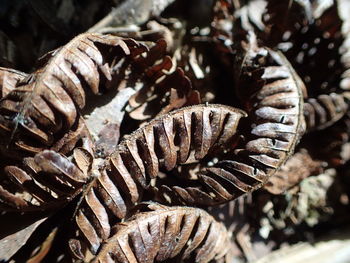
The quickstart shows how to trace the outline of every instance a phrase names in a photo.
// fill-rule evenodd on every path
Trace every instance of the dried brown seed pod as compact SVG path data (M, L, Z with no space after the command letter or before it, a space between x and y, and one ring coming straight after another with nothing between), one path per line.
M77 111L85 106L87 92L97 93L101 92L101 87L108 88L122 79L117 80L125 75L124 68L128 56L133 57L147 50L147 48L129 39L123 39L112 36L86 33L78 36L63 47L52 52L47 55L48 62L41 68L18 83L15 90L9 93L0 103L1 135L7 139L0 142L4 153L12 148L32 155L44 148L48 148L63 136L73 126L77 124L79 115ZM25 147L36 143L40 147Z
M102 263L107 262L160 262L171 260L185 262L210 262L222 259L228 259L223 262L232 262L229 258L225 258L230 248L230 237L226 229L223 224L216 222L214 218L204 211L198 208L180 207L167 207L152 203L148 205L148 212L141 212L124 222L117 225L115 229L116 233L103 245L100 251L93 261Z
M41 210L57 209L68 203L73 198L81 191L82 186L86 183L88 176L82 172L79 168L65 157L53 151L46 150L38 154L33 158L29 157L24 159L22 166L6 166L4 169L5 174L1 177L0 192L0 203L2 210L34 211Z
M246 115L243 111L226 106L214 105L199 105L187 107L177 110L153 120L124 139L118 146L116 150L107 160L100 174L86 190L80 207L75 218L76 223L93 254L97 252L102 241L109 237L111 229L110 223L125 217L129 209L141 200L143 190L151 188L151 180L158 177L160 171L170 171L180 164L186 164L198 162L202 159L211 151L216 148L230 148L230 144L235 137L238 123L240 119Z
M243 194L254 190L262 186L288 158L293 152L295 146L304 130L302 89L303 84L283 55L266 48L258 48L253 40L247 47L240 65L240 70L237 76L237 86L239 95L246 103L245 107L251 120L251 131L245 134L247 142L243 148L236 150L234 155L230 159L219 161L214 167L210 167L200 171L198 176L205 188L191 188L171 187L172 192L183 199L187 203L204 205L224 202L234 199ZM170 193L171 188L164 186Z

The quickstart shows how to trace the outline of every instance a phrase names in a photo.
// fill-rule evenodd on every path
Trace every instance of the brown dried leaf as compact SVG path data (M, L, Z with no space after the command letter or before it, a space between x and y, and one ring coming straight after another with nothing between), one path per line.
M330 167L338 167L344 164L350 160L350 119L347 113L342 119L333 125L323 130L316 132L312 133L308 135L303 139L303 143L309 150L315 158L326 161Z
M92 152L92 142L88 131L85 126L84 121L80 118L76 124L59 140L51 147L51 149L64 154L70 152L75 145L81 140L83 146L91 152ZM18 83L28 76L28 75L22 72L11 69L4 68L0 68L0 87L2 98L11 92L16 92L13 91ZM38 152L48 147L36 147L36 145L31 143L25 144L20 140L17 145L21 150L32 152ZM14 155L15 155L17 159L21 158L22 154L16 154L10 149L1 147L2 154L13 159Z
M79 147L74 149L73 154L74 160L77 166L83 173L86 177L88 177L90 170L91 172L93 161L93 156L90 152L83 148Z
M307 24L299 26L295 32L289 35L289 37L281 40L280 48L289 60L299 75L304 81L307 87L308 95L312 98L318 99L319 94L324 94L328 95L333 92L338 93L344 92L340 90L342 78L345 79L344 73L348 68L341 62L347 54L342 54L344 46L346 46L345 38L342 34L343 21L339 16L338 5L335 3L329 7L319 10L316 8L313 9L313 17ZM291 45L283 51L283 45Z
M52 145L49 149L60 153L64 155L70 155L72 150L76 147L80 147L83 148L92 154L94 148L94 144L87 126L85 122L81 116L74 125L57 141ZM37 151L42 151L46 149L46 147L36 147L31 144L25 145L24 146L24 142L19 142L18 145L24 148L29 147L33 147Z
M343 116L347 110L348 104L348 99L341 89L348 90L348 85L349 81L347 72L350 64L347 62L349 50L347 38L348 38L349 24L347 15L343 16L345 11L350 9L341 1L328 2L326 1L317 1L311 5L309 1L293 1L291 8L292 10L294 6L303 9L304 17L298 12L285 16L278 6L287 5L287 1L269 1L267 12L270 16L270 21L266 20L265 23L272 26L270 33L275 36L275 43L270 42L270 35L266 40L267 45L274 46L282 50L297 72L302 78L307 86L309 96L311 97L305 106L305 111L307 122L308 130L321 129L325 128L337 121ZM279 20L289 21L290 25L286 28L286 23L278 23ZM280 33L276 34L274 27L280 27ZM281 35L287 30L289 31L285 35Z
M100 101L95 103L92 106L93 110L87 114L83 115L88 129L95 141L94 145L95 155L100 158L103 158L109 155L114 151L118 144L120 135L120 125L124 118L125 112L125 107L127 104L128 100L134 93L134 89L130 87L117 91L115 91L99 98Z
M248 15L248 21L241 10L241 20L246 19L248 24L252 27L264 45L281 50L291 63L298 74L306 84L309 100L305 106L305 112L308 130L323 129L342 118L347 110L348 98L340 88L346 90L349 82L347 72L350 64L347 62L349 50L347 38L349 30L349 23L342 9L349 10L342 1L318 1L314 2L308 1L293 1L285 0L279 1L271 0L266 2L266 10L259 13L262 22L260 26L254 25L254 20ZM244 28L243 36L245 37L248 29Z

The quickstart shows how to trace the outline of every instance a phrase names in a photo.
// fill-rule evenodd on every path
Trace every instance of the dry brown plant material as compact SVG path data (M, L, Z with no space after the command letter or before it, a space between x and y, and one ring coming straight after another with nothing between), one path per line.
M236 26L227 31L216 29L219 34L218 38L233 35L237 40L246 39L249 31L254 32L262 44L268 47L279 50L287 57L297 73L305 83L307 88L303 91L305 98L309 97L305 102L305 117L308 131L319 130L328 127L339 120L348 110L348 64L349 41L347 41L349 29L349 24L342 13L342 0L330 5L326 3L306 1L294 1L284 0L280 1L270 0L268 1L252 1L246 5L235 9L230 1L219 1L221 6L226 5L229 10L235 10L235 15L231 19ZM216 15L220 22L220 15Z
M173 60L170 57L165 55L167 46L166 42L162 39L157 42L156 45L151 48L146 59L140 58L135 64L140 68L139 71L144 70L145 77L141 79L140 88L129 100L129 104L130 108L129 115L133 119L142 121L151 119L159 115L166 114L172 110L177 109L185 105L191 97L193 92L190 81L181 68L172 69L175 67Z
M83 184L87 182L88 176L81 171L77 166L61 155L52 151L44 151L31 158L26 158L22 167L12 166L6 166L4 169L5 174L1 177L0 194L1 210L36 211L40 210L43 211L53 209L57 210L72 200L82 189Z
M180 207L168 207L150 203L147 208L150 212L144 212L138 213L124 222L119 224L115 228L116 234L106 241L102 247L100 252L92 262L149 262L161 262L169 260L185 262L199 262L201 263L214 261L222 259L225 262L231 262L230 258L225 258L230 248L230 237L225 227L204 211L198 208Z
M267 251L287 244L293 232L305 237L311 233L310 227L326 220L340 207L347 208L349 197L346 178L338 176L349 160L348 80L349 28L346 0L329 1L269 0L195 0L190 2L167 0L146 1L136 7L134 1L116 2L117 8L91 31L122 33L118 36L87 32L39 59L37 69L29 75L12 69L0 68L0 145L1 161L0 193L1 221L10 213L39 216L29 223L19 222L17 228L0 234L0 258L17 262L82 262L229 262L233 260L232 251L236 255L244 254L248 261L259 258L259 249ZM74 15L58 19L47 7L45 0L37 0L30 5L51 29L65 28ZM0 46L5 54L1 61L15 62L20 54L11 55L6 46ZM0 28L0 45L10 43L12 39L4 37ZM293 153L300 139L303 150ZM216 219L196 207L206 208ZM208 104L202 105L200 101L228 104ZM21 246L14 250L7 242ZM213 10L213 20L205 17ZM229 239L234 240L238 245L233 248ZM75 5L69 0L64 5ZM220 222L227 224L227 231Z
M295 146L304 130L302 91L304 86L292 68L281 54L265 48L259 48L253 40L246 48L237 77L237 87L247 87L243 89L238 89L241 98L246 103L245 108L250 118L252 129L245 134L247 141L243 149L237 149L231 158L220 161L213 167L206 168L199 176L209 194L204 195L210 197L211 203L220 203L237 198L245 193L250 192L262 186L288 158L293 152ZM208 203L208 201L193 199L191 195L181 189L174 189L175 192L188 202Z
M310 98L305 102L304 107L304 114L307 128L308 132L316 129L320 130L326 128L330 126L342 118L348 109L348 104L344 96L334 93L329 94L322 94L314 98Z
M84 240L94 255L98 250L102 242L110 236L112 223L125 217L130 209L137 203L141 201L144 190L154 190L151 181L156 179L161 171L169 171L180 165L198 162L215 149L229 147L235 138L239 120L246 115L243 111L223 105L195 105L177 110L153 120L126 137L118 146L115 152L107 158L100 175L84 190L84 196L76 215L75 220L83 239L73 243L73 247L85 247L80 242ZM210 205L210 196L194 187L187 187L186 190L192 193L198 203L205 202Z
M264 188L271 193L276 195L281 194L292 187L296 185L301 181L306 178L313 175L318 175L323 171L322 166L322 161L317 160L313 160L309 153L305 149L301 149L292 156L269 180L265 185Z
M11 91L16 87L17 83L23 79L28 75L24 73L13 69L4 68L0 67L0 98L4 97Z
M11 139L1 143L3 152L22 151L26 154L34 154L45 148L50 147L72 128L76 127L79 119L79 109L84 108L86 101L86 92L91 92L95 94L102 92L101 87L108 88L116 81L115 77L118 67L113 67L118 63L122 63L126 56L134 56L146 51L146 47L141 46L134 41L106 35L90 34L83 34L78 36L66 45L46 55L42 60L47 62L44 66L17 83L15 91L9 93L1 102L0 108L2 113L1 117L2 127L1 131L3 135Z

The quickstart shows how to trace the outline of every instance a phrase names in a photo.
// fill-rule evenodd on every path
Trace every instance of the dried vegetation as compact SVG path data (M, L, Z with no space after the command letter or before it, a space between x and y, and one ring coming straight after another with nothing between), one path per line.
M262 0L237 1L233 0L159 1L114 1L115 8L107 15L110 4L89 0L83 6L71 0L51 0L58 12L54 14L45 0L23 3L6 1L7 16L0 13L0 18L7 21L0 29L0 195L1 223L11 225L8 230L0 231L0 261L17 262L252 262L263 254L344 224L348 221L350 182L347 170L350 158L349 129L350 52L348 11L350 7L346 0L322 1ZM35 29L32 34L25 33L29 26ZM27 26L23 18L32 19ZM61 32L55 38L51 32ZM28 11L24 17L19 14Z

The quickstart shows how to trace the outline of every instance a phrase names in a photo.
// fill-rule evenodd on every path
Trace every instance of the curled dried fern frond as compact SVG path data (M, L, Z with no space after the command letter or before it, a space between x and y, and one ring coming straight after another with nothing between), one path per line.
M1 142L1 147L8 149L12 147L16 148L16 143L30 144L34 142L40 146L48 147L61 138L72 126L76 125L79 118L78 110L84 108L86 101L86 93L91 92L95 94L102 92L101 87L108 88L120 80L115 78L124 78L125 59L129 56L133 58L148 49L132 40L107 35L91 34L86 33L78 36L63 47L52 52L47 55L48 62L40 69L18 82L15 90L9 93L0 103L1 123L1 134L8 139ZM39 151L29 147L20 149L32 155Z
M230 239L227 229L220 223L216 222L214 218L204 211L198 208L180 207L168 207L150 203L147 209L151 211L138 213L134 216L126 221L117 225L115 229L116 233L103 245L100 251L93 261L102 263L107 262L160 262L171 260L185 262L209 262L224 259L230 248ZM224 262L231 262L228 257Z
M254 20L251 18L240 17L249 21L252 28L264 46L278 49L283 52L307 86L308 92L311 98L323 93L337 92L339 86L339 79L344 70L343 66L340 60L341 51L344 40L342 33L343 22L339 15L337 3L329 5L318 2L313 4L309 1L270 0L266 2L266 8L259 13L260 18L262 22L259 27L254 25ZM245 37L248 30L246 29L243 33ZM235 29L239 31L240 27Z
M243 111L226 106L214 105L199 105L182 108L153 120L124 139L118 146L116 150L107 160L100 174L86 191L75 219L77 226L93 254L97 252L102 241L109 237L111 229L111 222L124 218L131 207L140 202L145 189L155 190L151 185L151 181L156 179L161 171L165 172L173 170L176 166L199 162L215 149L224 148L229 148L235 138L237 126L240 119L246 115Z
M338 6L335 2L334 4L321 10L313 9L313 20L307 24L301 26L292 34L289 37L282 40L280 45L290 45L290 47L285 49L281 48L283 52L290 61L298 74L304 81L307 87L309 96L315 98L321 94L329 94L332 92L341 93L340 85L343 73L347 68L345 64L341 61L342 46L346 43L342 32L343 22L339 15Z
M1 142L0 152L6 157L19 159L23 157L26 157L28 152L36 153L49 148L55 151L65 154L71 151L75 147L80 144L91 152L93 147L91 138L83 119L79 118L77 122L72 126L68 132L50 147L49 144L39 145L34 141L30 140L24 136L20 135L18 140L15 143L15 148L8 147L8 142L12 138L5 137ZM28 76L26 73L6 68L0 68L0 82L1 80L0 88L2 96L1 99L5 100L12 95L4 97L10 93L13 95L17 93L16 87L20 82ZM38 131L31 121L22 126L29 131L36 135L36 139L41 141L52 138ZM8 122L6 116L6 109L2 108L2 114L0 114L0 122L2 126L0 130L10 133L10 131L6 125Z
M80 192L81 188L86 182L88 177L74 164L65 157L53 151L43 151L33 158L29 157L24 159L22 166L5 166L4 173L1 178L0 191L0 203L3 210L31 211L55 209L59 208L66 204L76 196Z
M262 22L259 27L251 16L246 17L242 11L240 19L249 21L250 28L254 30L263 44L271 48L278 49L285 55L306 85L309 99L305 107L308 130L319 130L327 127L341 118L347 110L347 96L343 91L349 89L348 71L349 63L347 63L349 50L347 38L349 30L349 24L343 9L342 1L327 2L294 1L284 0L280 1L270 0L266 2L266 8L258 14ZM247 29L245 28L243 36L246 36ZM239 26L236 31L240 31Z
M349 89L348 85L349 81L348 76L349 63L347 63L349 50L348 31L349 33L349 21L344 13L347 9L342 3L342 1L334 1L334 3L313 3L311 10L309 11L311 18L303 23L296 23L294 30L288 32L288 37L281 37L276 46L282 50L290 61L307 86L308 92L310 98L308 103L306 103L306 114L309 111L308 129L322 129L327 127L341 118L347 110L348 104L347 94L343 92ZM282 19L281 13L276 12L273 16ZM269 7L275 5L277 1L270 1ZM275 20L271 18L272 24L277 24ZM289 48L283 48L283 46L289 46ZM271 12L268 8L267 14ZM305 3L310 4L307 0Z
M239 95L246 103L245 107L251 120L251 130L244 134L247 141L243 149L237 149L234 155L228 159L220 161L213 167L209 167L199 172L199 178L203 186L195 192L190 188L173 187L172 191L188 203L212 204L225 202L234 199L243 194L254 190L262 186L290 156L303 131L303 108L302 93L303 85L289 64L281 54L265 48L259 48L253 45L249 45L241 65L241 70L238 74L237 85Z

